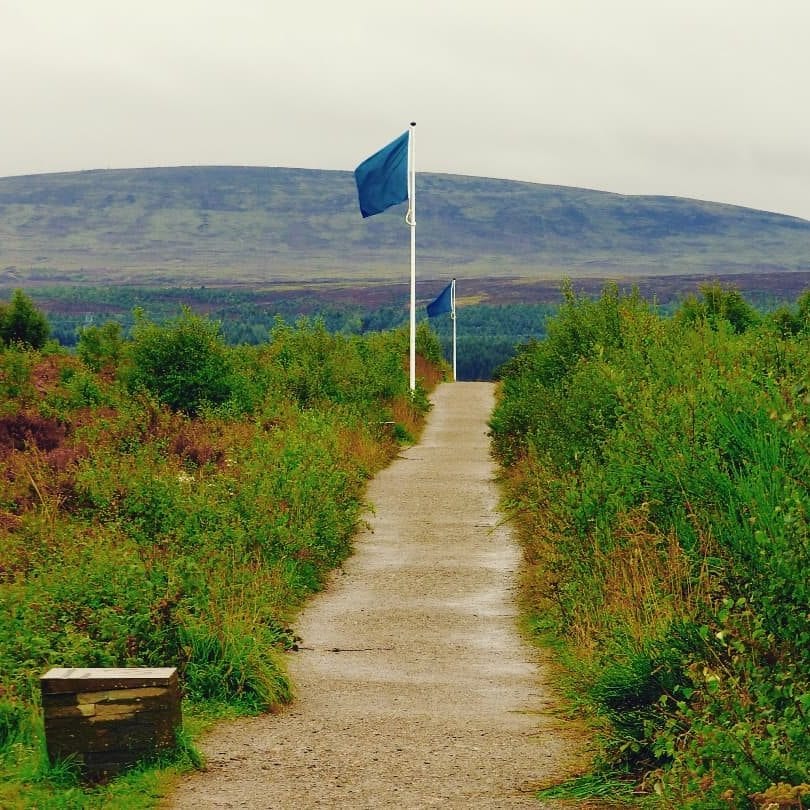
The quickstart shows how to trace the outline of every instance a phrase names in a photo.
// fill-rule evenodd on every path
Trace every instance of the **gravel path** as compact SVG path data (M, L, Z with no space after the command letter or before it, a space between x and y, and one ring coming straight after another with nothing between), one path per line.
M440 385L422 441L407 450L371 483L367 497L374 507L369 529L357 537L355 555L306 609L295 626L304 648L288 657L298 699L281 713L222 725L201 746L208 759L208 771L185 778L167 806L176 810L208 808L542 808L532 795L536 784L576 767L580 736L555 714L538 653L520 638L515 624L514 582L520 556L509 530L499 520L486 423L493 404L493 386L484 382Z

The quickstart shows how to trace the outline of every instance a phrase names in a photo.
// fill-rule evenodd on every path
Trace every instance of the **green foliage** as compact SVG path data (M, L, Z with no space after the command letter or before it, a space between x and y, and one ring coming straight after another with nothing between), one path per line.
M0 756L6 753L11 745L21 737L28 715L28 711L24 704L18 701L0 697Z
M523 518L530 559L538 559L529 585L536 609L550 611L577 656L576 672L592 707L605 724L607 753L618 770L632 769L672 807L751 806L749 797L783 783L798 786L810 779L810 738L807 734L810 687L810 591L806 574L810 561L810 501L806 483L810 460L809 416L810 344L803 329L781 329L777 318L757 324L746 303L727 290L710 289L694 318L687 308L666 321L640 301L618 298L608 289L598 303L568 298L546 341L527 346L505 368L501 399L491 420L496 451L509 472L513 496Z
M722 321L728 323L736 333L740 333L758 323L760 319L755 309L748 304L737 289L723 285L718 282L699 284L701 298L691 295L686 298L678 314L685 323L693 324L703 319L716 329Z
M189 697L197 701L232 702L253 712L288 702L292 699L291 685L279 656L273 649L278 641L266 632L257 632L257 626L238 626L212 629L203 622L195 623L187 622L182 629L181 641L188 652L188 663L185 669L185 686Z
M0 304L0 342L7 346L14 343L18 343L36 349L44 348L50 333L50 326L44 314L36 308L31 300L20 290L15 290L9 304Z
M797 311L798 317L804 328L807 328L810 323L810 289L807 289L800 295L797 301Z
M530 342L501 368L503 398L491 421L495 449L506 463L513 463L532 446L551 456L558 465L570 464L587 448L599 442L599 434L604 434L613 425L622 379L622 372L610 363L611 358L622 350L627 323L631 313L641 318L649 314L649 308L635 293L621 297L615 285L607 286L601 298L594 300L577 296L568 282L564 287L564 302L555 318L548 323L548 337L542 342ZM592 355L595 362L588 364L581 362Z
M150 807L139 789L149 782L148 769L94 791L80 786L73 771L50 767L43 751L38 678L50 666L178 666L190 708L226 704L242 713L267 709L290 699L291 686L280 654L296 644L288 620L308 595L321 588L329 570L345 558L364 508L363 491L367 479L398 451L389 425L415 433L427 402L408 395L406 335L400 331L363 337L331 334L318 322L277 323L272 343L256 347L225 348L214 325L187 312L164 327L141 321L135 340L118 345L118 329L90 331L83 362L66 354L44 355L17 344L0 351L0 451L6 470L0 482L0 806L26 806L20 796L30 794L30 806L99 807ZM176 351L228 374L228 399L220 400L205 393L192 363L177 363ZM109 371L118 362L133 365L132 394ZM163 768L191 767L198 758L183 751Z
M70 412L77 409L98 406L108 401L95 375L79 366L65 365L61 370L59 379L60 385L47 394L40 406L40 411L44 414L60 420L69 419Z
M177 411L195 414L206 404L216 405L228 400L232 391L231 369L226 347L220 336L218 326L184 308L180 317L160 327L141 317L135 325L130 353L131 367L128 382L131 390L145 389L157 397L158 401Z
M622 779L602 774L587 774L566 781L560 784L540 790L537 795L539 800L552 799L576 800L591 799L603 799L609 801L626 801L632 798L632 783L626 779Z
M421 357L439 367L444 360L442 346L437 335L433 330L428 321L423 320L418 323L415 336L416 351Z
M270 370L271 382L261 383L272 388L275 398L285 394L293 398L299 406L307 409L329 401L356 412L365 411L366 404L410 396L408 377L404 375L403 360L408 354L408 333L403 329L382 333L372 333L362 337L328 332L322 321L301 318L294 327L278 318L271 333L269 349L260 349L257 356ZM418 347L420 355L430 364L441 361L435 337L427 327L421 327ZM427 409L424 387L420 384L417 410L423 414ZM422 355L422 351L429 353L430 357Z
M795 307L783 305L775 309L770 315L770 320L783 337L795 336L801 333L810 331L810 288L799 296Z
M32 353L16 343L0 353L0 396L4 402L8 402L12 400L27 401L35 394L31 381L31 374L34 358Z
M124 344L121 324L116 321L109 321L101 326L87 326L78 331L77 353L84 363L93 371L97 372L106 367L117 368L123 356Z

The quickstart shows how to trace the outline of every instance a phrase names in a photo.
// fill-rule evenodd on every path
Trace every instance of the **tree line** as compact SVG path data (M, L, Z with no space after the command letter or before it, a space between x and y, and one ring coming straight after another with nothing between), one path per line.
M262 300L256 292L203 287L182 289L122 287L94 288L65 287L39 289L36 296L47 306L50 335L63 346L75 347L83 330L89 326L97 327L108 321L119 323L123 336L130 336L136 324L136 311L142 312L157 323L173 318L183 304L219 323L222 337L230 345L259 345L265 342L279 316L291 323L301 317L318 318L330 332L359 335L399 328L408 322L407 302L370 307L354 303L333 303L297 294ZM494 305L479 303L458 306L457 338L458 379L469 380L490 380L496 374L497 368L513 354L516 345L544 335L544 322L557 308L557 303L543 303ZM446 360L452 357L451 321L447 314L428 321L440 338ZM426 312L420 307L417 320L427 320Z

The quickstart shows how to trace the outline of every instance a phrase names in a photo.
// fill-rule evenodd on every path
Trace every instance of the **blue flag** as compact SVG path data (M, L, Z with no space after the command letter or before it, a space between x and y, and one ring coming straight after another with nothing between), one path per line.
M427 313L430 318L444 313L453 311L453 282L451 282L439 295L434 301L427 305Z
M408 162L409 132L407 131L396 139L361 163L356 169L354 173L358 191L360 209L364 218L379 213L392 206L407 200L409 196L408 185Z

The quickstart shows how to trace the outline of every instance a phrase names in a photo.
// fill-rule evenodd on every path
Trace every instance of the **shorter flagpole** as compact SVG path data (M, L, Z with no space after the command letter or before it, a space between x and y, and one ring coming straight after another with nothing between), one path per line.
M456 326L457 322L456 317L456 279L452 278L451 297L451 315L453 327L453 382L457 381L457 355L456 348L457 344L456 339Z

